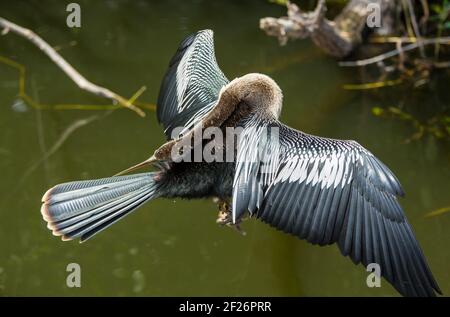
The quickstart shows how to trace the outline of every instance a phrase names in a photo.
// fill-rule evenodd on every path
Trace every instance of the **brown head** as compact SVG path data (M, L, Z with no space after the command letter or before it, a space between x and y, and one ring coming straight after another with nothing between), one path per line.
M275 81L269 77L269 76L257 73L252 73L236 78L229 83L229 84L222 88L221 94L229 94L238 100L246 102L250 107L254 107L257 111L266 112L272 115L276 118L279 118L282 106L282 100L283 96L281 90Z

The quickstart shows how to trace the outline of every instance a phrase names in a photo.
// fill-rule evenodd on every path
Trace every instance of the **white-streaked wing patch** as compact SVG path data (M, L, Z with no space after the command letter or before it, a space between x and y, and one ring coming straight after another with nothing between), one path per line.
M349 256L355 263L378 263L383 267L382 274L402 294L408 296L433 296L439 288L434 280L418 243L413 234L396 197L403 195L399 182L390 170L374 156L356 142L323 138L306 134L287 127L275 120L259 119L256 114L253 118L245 120L242 136L239 140L233 191L233 202L232 207L233 221L238 221L246 213L253 215L272 226L312 243L322 245L337 243L343 255ZM279 148L274 147L273 140L264 140L265 129L269 126L279 126ZM257 149L271 156L269 162L260 163Z
M218 66L215 57L213 38L213 32L210 30L204 30L190 36L183 41L171 62L162 84L158 101L158 107L157 112L159 121L163 124L166 134L169 138L176 137L171 135L174 128L183 128L181 134L189 130L207 114L215 105L222 87L226 85L228 81Z

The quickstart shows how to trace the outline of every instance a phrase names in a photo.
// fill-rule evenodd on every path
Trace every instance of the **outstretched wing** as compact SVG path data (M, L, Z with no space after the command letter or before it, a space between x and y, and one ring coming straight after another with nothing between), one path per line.
M157 103L157 117L159 122L163 125L166 135L170 140L172 131L175 127L183 127L190 129L213 108L218 98L221 88L229 82L218 66L216 60L214 51L213 34L212 30L204 30L191 35L182 41L177 51L170 61L169 66L161 86Z
M387 167L368 151L354 141L328 139L305 134L290 128L276 121L266 122L254 117L244 122L244 130L240 136L237 155L236 171L233 190L233 219L237 220L247 212L276 228L304 239L314 244L324 245L337 243L343 255L349 256L355 264L362 263L366 266L371 263L380 264L382 275L402 294L408 296L431 296L440 291L429 269L422 251L398 202L396 196L402 196L403 192L397 179Z

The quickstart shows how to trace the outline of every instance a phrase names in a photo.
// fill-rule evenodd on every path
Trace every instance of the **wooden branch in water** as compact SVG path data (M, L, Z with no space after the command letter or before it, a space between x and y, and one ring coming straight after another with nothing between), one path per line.
M401 53L415 49L418 47L437 43L442 44L450 44L450 37L443 37L445 38L427 39L422 39L421 42L414 42L403 47L398 48L382 54L366 59L354 61L349 61L339 62L339 66L364 66L375 63L380 62L388 58L401 54Z
M110 99L115 103L117 103L134 111L141 116L144 117L145 113L123 97L104 87L95 84L91 82L84 77L45 41L35 33L29 29L20 26L0 17L0 27L3 28L2 35L6 34L10 31L25 38L35 45L49 57L64 73L76 83L78 87L93 94Z
M326 7L324 0L319 0L315 10L311 12L302 12L297 5L288 2L287 7L287 16L278 18L267 17L260 20L260 28L265 31L267 35L277 37L281 45L287 44L288 39L302 39L310 37L314 43L328 54L341 58L346 56L352 52L362 41L361 34L366 24L370 8L369 4L374 3L380 4L381 15L383 18L392 7L393 3L388 0L351 0L337 17L332 22L325 17Z

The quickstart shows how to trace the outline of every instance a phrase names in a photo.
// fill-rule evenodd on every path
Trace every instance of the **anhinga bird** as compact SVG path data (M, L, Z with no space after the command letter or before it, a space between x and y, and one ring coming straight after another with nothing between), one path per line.
M216 63L212 30L203 30L184 39L171 60L160 90L157 112L158 121L163 125L169 141L158 149L151 158L127 170L151 164L158 170L153 172L60 184L47 191L43 197L42 214L53 234L68 240L79 238L84 241L106 228L148 201L160 197L204 198L218 197L222 211L220 222L235 225L246 215L254 216L276 228L314 244L325 245L337 243L343 255L348 256L357 264L378 263L382 274L401 294L408 296L433 296L440 290L430 271L423 253L397 200L397 196L403 196L403 191L396 177L380 160L356 142L318 137L295 130L278 121L282 105L282 91L272 79L262 74L250 74L228 81ZM174 147L187 140L191 147L204 146L204 142L196 142L192 135L208 127L240 127L242 131L234 148L224 147L225 152L231 151L235 161L198 162L176 161L171 158ZM278 138L267 137L268 132L278 129ZM180 127L182 131L173 138L171 132ZM261 151L266 159L262 160Z

